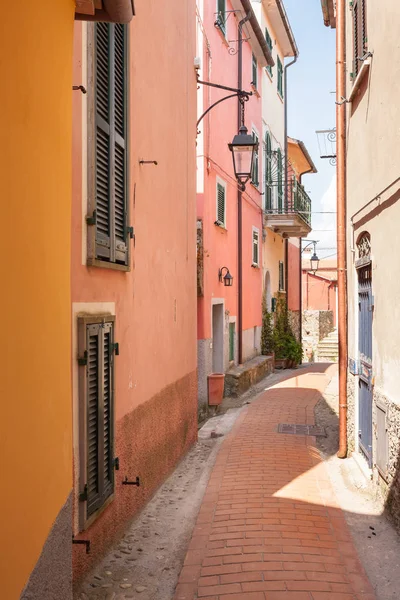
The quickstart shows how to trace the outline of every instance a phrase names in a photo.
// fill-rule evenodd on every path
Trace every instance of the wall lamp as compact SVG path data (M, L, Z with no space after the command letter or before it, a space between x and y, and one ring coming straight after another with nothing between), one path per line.
M235 176L241 187L244 192L246 183L251 178L255 153L258 149L258 143L254 140L253 136L248 134L247 128L242 124L239 130L239 133L235 135L232 142L228 145L231 152L232 152L233 164Z
M311 240L309 244L308 244L302 249L302 253L313 244L314 248L313 254L310 260L311 271L312 271L315 276L315 274L319 267L319 264L320 260L316 252L316 245L318 241Z
M230 273L229 269L226 267L222 267L219 271L219 281L224 283L224 286L229 287L233 286L233 278ZM225 275L222 274L225 269Z

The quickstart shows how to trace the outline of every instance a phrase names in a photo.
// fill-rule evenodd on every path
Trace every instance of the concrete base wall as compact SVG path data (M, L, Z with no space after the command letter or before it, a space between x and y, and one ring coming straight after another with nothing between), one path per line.
M87 555L83 546L73 546L74 583L78 583L87 572L93 568L115 541L121 537L128 523L147 502L183 456L197 439L196 401L197 373L194 371L165 388L150 399L117 421L115 429L115 437L116 441L115 454L119 459L119 470L115 472L115 498L91 526L76 537L91 541L91 553ZM140 479L140 487L121 485L124 479L134 480L138 475ZM71 523L68 537L71 542ZM43 594L42 600L51 598Z
M372 426L373 432L373 465L372 469L373 479L383 500L388 513L400 534L400 406L388 398L379 388L375 387L373 391L373 422ZM358 428L356 417L358 412L356 404L358 400L358 378L348 373L348 453L350 454L357 449L356 432ZM379 440L379 444L387 446L387 461L386 468L381 472L376 465L378 457L378 434L377 419L378 406L386 409L386 436Z
M208 416L208 391L207 376L213 372L213 359L212 338L198 340L197 346L198 356L198 369L197 373L198 381L198 418L200 422ZM246 362L261 354L261 327L256 327L256 332L253 328L243 331L243 359ZM225 373L230 369L232 365L229 360L229 315L225 314L223 360ZM235 330L234 349L235 360L232 362L237 365L238 350L237 346L238 342L238 334Z
M258 327L253 328L243 331L243 361L245 362L261 354L261 326Z
M72 513L72 495L71 493L58 515L48 536L38 561L21 595L19 600L72 600L72 539L71 535ZM85 553L85 546L81 546L81 552Z
M203 421L208 415L208 396L207 377L212 371L212 339L203 339L198 341L197 345L198 351L198 418L199 422Z

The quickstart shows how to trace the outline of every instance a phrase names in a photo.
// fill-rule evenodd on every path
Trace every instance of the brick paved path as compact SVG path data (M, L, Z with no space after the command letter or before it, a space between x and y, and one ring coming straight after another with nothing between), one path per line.
M338 505L325 468L315 447L315 437L277 434L278 423L314 424L314 407L330 378L322 372L315 375L316 365L313 372L301 371L301 375L283 382L267 391L243 412L231 433L223 443L208 485L176 591L175 600L191 600L199 598L216 600L375 600L375 595L360 563L342 512Z

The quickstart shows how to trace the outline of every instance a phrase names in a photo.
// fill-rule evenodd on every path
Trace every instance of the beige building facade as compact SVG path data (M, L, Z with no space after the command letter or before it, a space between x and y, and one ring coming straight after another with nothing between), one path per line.
M400 247L398 225L400 218L400 181L399 158L400 136L400 47L398 39L400 20L400 4L395 0L386 0L384 10L379 2L365 0L346 3L346 41L347 161L346 168L347 199L348 353L349 359L348 382L348 447L360 458L360 462L384 492L387 507L400 526L400 482L398 465L400 428L400 330L398 326L400 314L400 280L394 266ZM322 4L325 25L336 27L335 2L323 0Z

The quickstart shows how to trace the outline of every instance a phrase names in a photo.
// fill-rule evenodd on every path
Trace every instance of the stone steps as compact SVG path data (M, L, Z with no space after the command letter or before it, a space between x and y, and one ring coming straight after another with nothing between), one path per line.
M317 362L332 362L337 363L338 361L339 350L338 349L338 334L336 330L330 332L327 337L320 341L317 348Z

